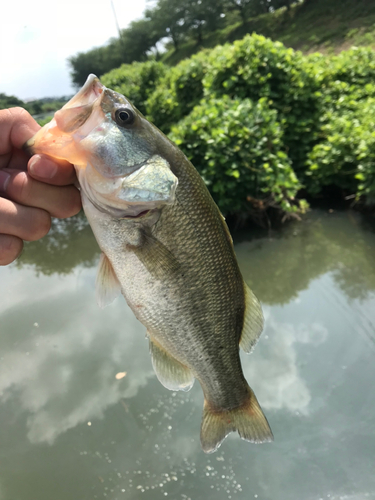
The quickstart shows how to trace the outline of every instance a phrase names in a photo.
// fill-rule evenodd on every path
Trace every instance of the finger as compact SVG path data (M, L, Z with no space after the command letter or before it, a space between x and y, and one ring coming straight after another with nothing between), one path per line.
M27 171L27 163L29 159L29 155L25 151L16 149L15 148L7 154L0 155L0 169L8 168ZM1 128L1 123L0 126Z
M50 185L36 180L30 177L27 173L23 172L12 171L7 169L7 173L11 174L6 185L5 194L14 202L24 205L41 209L47 211L52 216L60 218L66 218L77 214L81 208L81 198L78 190L73 185L60 187ZM1 174L4 175L4 169Z
M17 237L27 241L35 241L41 238L47 234L50 228L51 220L49 213L44 210L20 205L4 198L0 198L0 234L5 234Z
M59 186L74 184L76 180L76 176L74 168L71 164L65 161L52 159L43 155L34 155L30 160L28 166L29 173L33 178L47 183Z
M40 128L40 127L37 123L25 109L17 107L4 110L0 113L0 128L2 132L0 136L0 155L5 155L11 152L13 148L21 149L24 143L34 135Z
M17 258L21 252L23 248L23 242L19 237L4 234L0 234L0 266L4 266L9 264Z

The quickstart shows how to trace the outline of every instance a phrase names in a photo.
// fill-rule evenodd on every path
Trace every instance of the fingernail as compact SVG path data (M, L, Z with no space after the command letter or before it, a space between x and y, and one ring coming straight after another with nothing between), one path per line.
M6 172L5 171L0 169L0 191L5 192L11 176Z
M56 164L48 159L44 158L39 155L34 155L30 161L29 166L30 171L34 176L39 178L50 179L56 175L58 168Z

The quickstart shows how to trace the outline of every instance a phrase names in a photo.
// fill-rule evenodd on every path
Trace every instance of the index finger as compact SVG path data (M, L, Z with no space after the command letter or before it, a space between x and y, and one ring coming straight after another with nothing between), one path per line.
M11 168L17 166L14 164L19 164L21 160L27 160L27 156L21 149L24 143L34 135L40 128L40 127L37 123L25 109L17 107L3 110L0 113L0 128L1 132L0 137L0 168L8 167ZM16 155L11 156L14 149L18 150Z
M0 141L0 154L6 154L10 152L13 146L14 148L21 149L24 143L29 139L41 128L38 124L26 110L19 107L2 110L0 114L0 126L1 130Z

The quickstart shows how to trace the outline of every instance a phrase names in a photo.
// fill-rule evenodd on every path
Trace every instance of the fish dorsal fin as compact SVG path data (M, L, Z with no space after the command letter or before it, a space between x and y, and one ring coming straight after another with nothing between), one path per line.
M100 258L96 280L96 297L99 307L103 308L110 304L121 292L121 286L106 255L102 253Z
M168 353L167 351L152 339L149 334L150 351L154 370L159 380L163 386L170 390L175 390L173 391L181 390L186 391L190 390L194 383L194 377L190 369L185 366Z
M247 353L251 353L259 338L263 329L264 319L260 303L254 294L246 284L244 284L245 298L245 305L244 322L240 342L240 347Z

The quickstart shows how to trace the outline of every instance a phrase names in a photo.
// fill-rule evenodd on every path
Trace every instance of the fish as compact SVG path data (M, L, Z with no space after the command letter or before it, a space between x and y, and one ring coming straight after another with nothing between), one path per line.
M137 319L146 327L153 368L161 384L171 391L189 391L197 378L203 391L204 401L200 437L202 449L207 453L215 452L228 434L237 431L242 439L256 443L273 441L273 435L268 422L242 371L239 348L248 353L252 351L262 331L264 321L260 303L243 279L235 255L232 239L225 221L198 172L179 148L141 114L126 97L104 86L95 75L90 75L81 90L55 114L53 119L36 133L25 145L30 154L43 154L68 161L75 166L84 211L102 252L96 280L96 294L99 305L104 308L122 293Z

